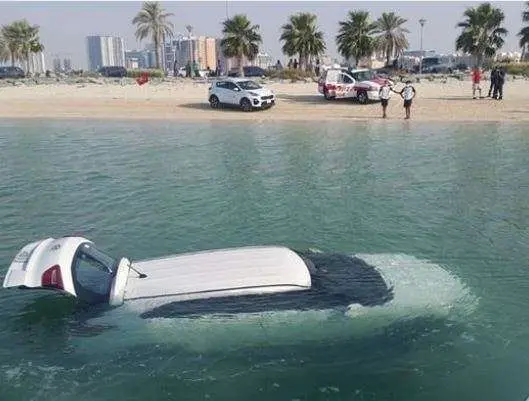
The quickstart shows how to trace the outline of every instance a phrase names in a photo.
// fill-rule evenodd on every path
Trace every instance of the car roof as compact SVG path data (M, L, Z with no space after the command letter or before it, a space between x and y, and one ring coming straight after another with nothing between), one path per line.
M223 78L218 80L217 82L227 81L231 82L236 83L247 81L251 81L252 79L248 77L229 77L227 78Z

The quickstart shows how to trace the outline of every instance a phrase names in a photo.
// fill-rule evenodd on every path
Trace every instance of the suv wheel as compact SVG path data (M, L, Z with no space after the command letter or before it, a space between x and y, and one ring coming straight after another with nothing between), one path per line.
M360 104L366 104L368 101L368 97L366 92L359 92L357 96L357 99Z
M252 105L249 99L245 98L244 98L240 101L240 105L242 109L242 110L247 112L252 111Z
M212 95L209 100L209 101L211 108L216 109L219 107L219 100L217 96L213 95Z

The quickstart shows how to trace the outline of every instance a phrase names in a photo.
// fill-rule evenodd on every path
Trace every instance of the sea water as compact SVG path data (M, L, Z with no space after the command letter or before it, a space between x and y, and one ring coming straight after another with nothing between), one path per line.
M452 124L407 122L359 123L160 123L73 121L5 121L0 122L0 236L0 274L4 274L17 251L28 242L45 237L81 233L114 255L136 260L182 252L232 246L277 244L355 254L382 268L384 277L394 285L396 297L387 305L368 309L353 304L347 311L293 311L226 318L207 316L198 319L135 319L124 310L82 310L71 299L46 292L0 291L0 400L197 400L201 399L234 400L524 400L529 393L529 331L527 327L527 226L529 222L529 141L524 124Z

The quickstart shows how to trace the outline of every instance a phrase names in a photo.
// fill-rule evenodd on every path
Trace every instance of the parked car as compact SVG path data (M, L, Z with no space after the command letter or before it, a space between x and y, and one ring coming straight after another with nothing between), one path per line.
M330 68L323 72L318 82L318 92L324 95L325 99L330 100L340 98L351 98L356 99L359 103L364 104L370 101L378 101L380 88L383 82L393 83L387 78L381 77L372 70L366 69L355 69L351 70L344 68Z
M127 71L125 67L119 66L104 66L106 67L101 67L98 71L99 73L105 77L116 77L120 78L128 76L127 75Z
M447 62L447 58L434 56L432 57L427 57L423 58L422 63L422 73L452 73L454 68L451 63ZM421 71L420 65L415 66L415 72Z
M262 68L255 66L244 66L243 68L244 76L247 77L262 77L266 76L266 71ZM239 70L240 69L236 68L231 70L228 74L229 77L239 77Z
M251 111L258 108L263 109L272 107L275 103L275 95L271 90L253 81L246 78L228 78L214 81L208 91L208 100L212 108L217 108L221 105L239 106L243 111Z
M23 70L19 67L13 66L3 66L5 67L0 67L0 79L11 78L24 78L25 74Z

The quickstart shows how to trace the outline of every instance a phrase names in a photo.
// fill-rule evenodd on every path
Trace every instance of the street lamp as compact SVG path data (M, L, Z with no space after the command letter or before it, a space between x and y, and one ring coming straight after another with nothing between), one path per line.
M424 24L426 23L426 19L422 18L419 21L420 27L421 25L420 34L420 55L421 53L420 62L420 66L419 73L422 74L422 69L423 55L424 57L423 50L423 32Z

